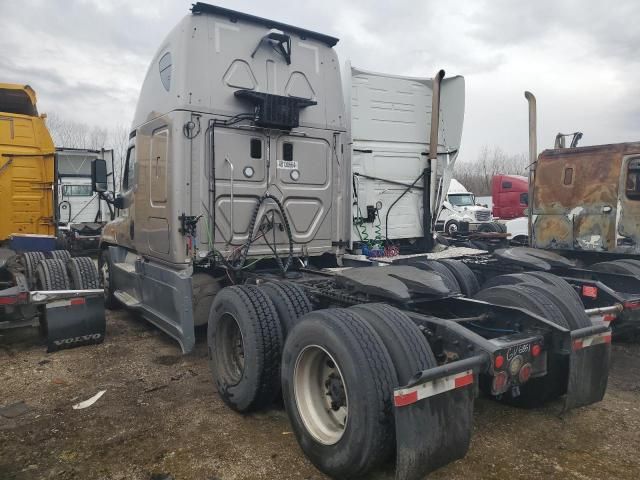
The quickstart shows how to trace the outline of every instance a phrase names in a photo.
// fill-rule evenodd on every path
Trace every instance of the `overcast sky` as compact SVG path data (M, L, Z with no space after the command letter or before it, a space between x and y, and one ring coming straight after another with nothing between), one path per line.
M583 145L638 140L640 73L640 30L634 22L640 18L640 3L636 0L605 2L582 0L517 2L508 0L432 1L343 1L337 0L297 1L219 0L212 3L340 37L337 49L342 63L349 58L354 66L376 71L429 77L442 67L450 75L465 75L467 90L465 124L460 159L473 160L483 145L498 146L511 153L527 152L527 113L523 90L530 89L538 98L540 148L552 146L556 132L584 131ZM38 94L40 112L55 112L62 117L101 126L130 125L138 93L150 59L168 31L187 13L192 2L180 0L0 0L0 81L30 83Z

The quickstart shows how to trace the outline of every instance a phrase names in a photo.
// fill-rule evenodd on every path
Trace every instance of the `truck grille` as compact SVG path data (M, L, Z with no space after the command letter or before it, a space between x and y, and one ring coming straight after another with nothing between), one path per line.
M489 221L491 218L491 212L488 210L480 210L475 212L475 216L477 221L486 222L484 221Z

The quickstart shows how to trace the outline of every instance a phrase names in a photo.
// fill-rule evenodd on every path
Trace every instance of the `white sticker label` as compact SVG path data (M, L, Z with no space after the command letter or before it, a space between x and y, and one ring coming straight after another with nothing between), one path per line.
M298 169L298 161L277 160L277 167L278 169L282 169L291 170Z

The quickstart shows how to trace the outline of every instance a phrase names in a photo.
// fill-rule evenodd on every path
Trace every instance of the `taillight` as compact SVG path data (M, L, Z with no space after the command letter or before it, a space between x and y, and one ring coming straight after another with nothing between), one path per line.
M492 390L494 394L498 394L502 393L507 389L508 383L508 376L506 372L499 372L494 376L493 381Z
M523 357L519 355L517 355L510 361L508 369L512 377L516 377L518 374L523 364Z
M504 364L504 357L501 355L497 355L494 359L494 367L498 369L502 368Z
M77 298L74 298L70 300L70 305L84 305L86 302L85 298L81 297Z
M582 288L582 296L589 298L596 299L598 294L598 290L596 286L583 285Z
M538 357L540 354L542 350L541 346L537 344L535 344L532 346L531 353L533 357Z
M520 368L519 375L519 379L520 383L524 383L527 382L531 375L532 369L532 368L531 364L527 363Z

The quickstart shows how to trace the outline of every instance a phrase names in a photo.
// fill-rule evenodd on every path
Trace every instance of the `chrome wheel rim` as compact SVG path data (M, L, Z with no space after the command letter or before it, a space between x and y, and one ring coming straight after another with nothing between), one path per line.
M245 364L244 347L243 336L236 318L231 313L224 313L220 319L218 328L216 346L217 353L216 357L222 368L222 372L228 385L237 385L243 377Z
M294 393L297 409L305 427L315 440L325 445L333 445L341 439L346 429L348 420L348 399L347 386L338 364L328 351L322 347L315 345L304 347L297 357L294 372Z

